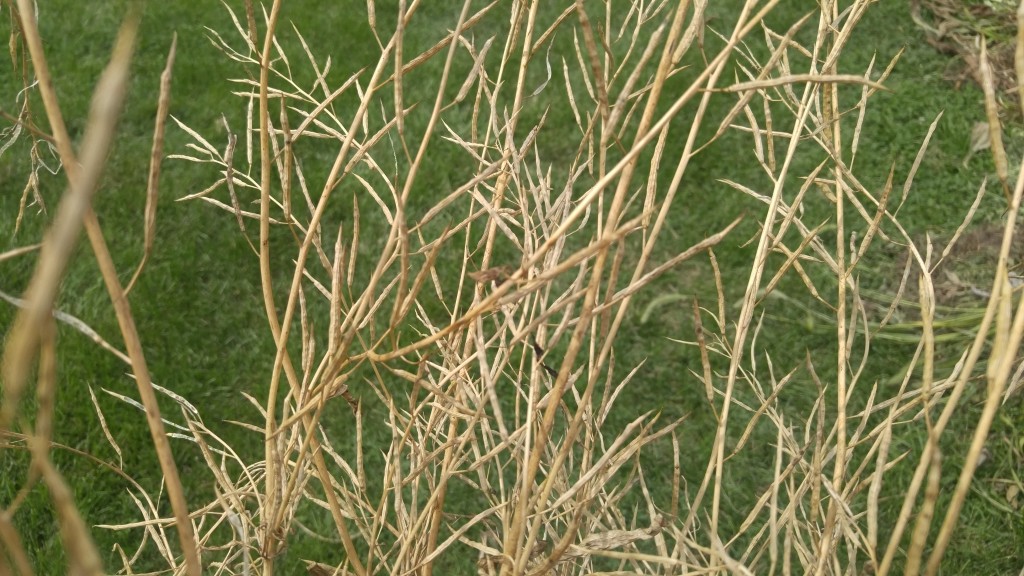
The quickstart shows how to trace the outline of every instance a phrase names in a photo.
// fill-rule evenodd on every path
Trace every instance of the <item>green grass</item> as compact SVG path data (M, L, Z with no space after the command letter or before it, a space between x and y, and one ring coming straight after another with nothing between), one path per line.
M238 395L244 389L258 398L265 393L274 350L262 311L257 261L229 215L198 203L176 203L173 199L198 190L211 180L210 172L179 161L165 161L158 217L156 250L130 299L154 380L198 405L209 428L252 457L263 451L259 439L224 420L256 421L258 413ZM870 104L856 165L868 188L880 189L893 161L900 189L922 138L940 110L944 115L901 216L912 235L950 234L971 203L982 176L995 174L991 159L981 153L962 169L972 123L984 119L981 91L969 85L955 92L942 77L948 62L924 42L901 1L876 4L860 26L860 39L848 45L842 68L859 73L877 53L876 70L903 47L905 51L884 93ZM158 79L173 32L179 34L171 113L206 135L217 134L222 111L236 132L244 125L227 80L239 75L206 40L203 25L226 33L232 24L218 3L146 3L128 103L96 207L124 282L141 256L142 208ZM620 408L620 422L648 409L661 409L663 421L687 415L682 427L684 475L698 483L715 428L698 380L679 376L700 368L698 355L668 338L689 338L693 331L688 299L663 306L651 321L640 323L640 312L651 299L668 293L697 294L705 306L713 306L709 265L691 261L665 275L639 298L619 340L616 367L621 375L642 361L634 393ZM158 490L160 477L142 413L100 392L101 387L134 397L135 386L123 365L74 331L60 329L57 442L116 463L89 401L89 386L95 390L114 436L125 450L125 468L152 494ZM1024 474L1019 444L1024 422L1020 399L1007 405L1006 417L992 435L993 459L980 470L943 573L1007 574L1021 569L1024 523L979 494L994 491L995 480ZM63 1L40 4L41 27L52 71L72 135L80 136L93 84L104 64L126 3L112 0L89 3ZM683 247L721 229L740 211L758 215L760 206L717 180L723 178L762 187L766 179L756 166L735 163L736 151L752 147L748 136L728 135L698 157L671 218L663 260L673 245ZM283 22L294 21L317 54L332 57L334 78L343 77L377 53L368 36L341 33L346 19L363 17L306 3L286 3ZM82 513L89 525L137 520L124 479L80 456L58 450L54 461L72 484ZM83 319L118 346L117 327L91 253L83 244L64 283L59 308ZM62 572L65 563L45 490L36 487L14 519L40 574ZM833 332L779 323L757 340L779 375L802 362L806 351L833 348ZM770 471L774 437L758 432L755 448L740 454L751 473L727 478L726 522L738 523ZM756 217L749 217L717 251L730 303L741 299L754 246L740 244L758 232ZM439 144L422 171L413 208L421 212L465 174L453 149ZM19 143L0 159L0 231L12 231L24 174L25 147ZM63 175L41 175L49 213L26 218L22 232L0 234L0 251L29 242L44 228L64 187ZM204 502L213 489L198 451L182 441L173 445L189 497ZM0 451L0 504L5 506L20 487L28 457L15 449ZM901 368L914 347L887 343L874 350L875 364L864 382L884 381ZM29 257L0 263L0 290L19 295L27 284L33 259ZM332 561L336 547L305 539L291 545L284 570L295 571L300 557ZM111 548L116 542L128 546L139 533L93 532L110 570L119 564ZM799 407L810 403L816 394L808 376L802 372L781 400ZM423 100L413 121L422 122L431 102L429 89L415 93L416 81L435 72L426 69L410 79L409 101ZM663 443L644 457L667 477L671 469L671 444ZM1006 204L996 191L983 202L979 220L998 222ZM13 111L17 80L5 74L0 77L0 107ZM565 110L548 116L552 134L575 129ZM181 153L189 138L172 126L164 150ZM772 19L790 22L813 2L789 4ZM964 406L957 425L965 426L980 414L980 397ZM947 448L946 461L951 470L966 449L967 438ZM902 448L919 454L924 438L911 434L899 439ZM422 21L452 19L437 3ZM9 327L15 311L0 304L0 326ZM800 282L790 277L779 290L802 295ZM430 29L410 44L427 44L438 32ZM792 314L781 302L773 311L783 319ZM174 405L164 404L169 419L178 420ZM724 4L716 17L732 21ZM1010 143L1011 155L1021 153L1020 143ZM910 478L893 477L896 486Z

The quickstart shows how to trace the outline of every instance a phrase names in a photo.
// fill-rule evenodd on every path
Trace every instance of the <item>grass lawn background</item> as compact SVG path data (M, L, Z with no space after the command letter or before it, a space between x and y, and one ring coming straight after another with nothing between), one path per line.
M230 215L199 203L177 203L175 199L206 187L212 172L180 161L164 161L155 251L130 299L154 380L198 405L209 428L255 459L263 451L260 439L224 420L257 420L257 413L238 393L243 390L262 397L274 355L260 297L257 262ZM878 70L903 47L904 53L887 85L893 92L877 95L869 109L857 162L861 180L879 190L892 162L896 161L896 181L902 184L922 138L940 110L944 113L901 216L913 236L950 234L972 202L980 179L995 172L985 152L962 168L972 124L984 118L981 91L969 84L956 91L943 77L951 63L928 46L910 19L908 2L887 1L872 7L841 62L840 72L860 73L874 54ZM229 36L232 22L218 2L146 2L129 97L96 207L124 282L140 259L146 172L159 77L173 33L179 35L170 113L207 136L225 135L218 125L223 112L235 131L242 131L241 109L226 79L241 74L207 41L205 25ZM618 343L617 366L622 375L643 360L629 405L619 405L622 420L652 408L662 408L665 418L689 415L680 432L694 479L702 472L714 428L697 382L686 370L699 368L691 351L667 338L689 339L693 329L688 298L662 305L647 323L639 321L641 310L659 294L699 295L706 306L712 296L706 263L692 262L668 273L638 300ZM142 413L100 392L101 387L135 398L135 386L124 365L77 333L62 327L59 339L59 382L56 442L116 463L91 405L88 387L94 388L113 433L125 451L124 468L154 494L161 478ZM754 246L742 246L757 230L760 207L719 181L721 177L756 186L764 180L754 163L736 164L737 150L749 154L749 137L729 134L697 158L676 204L662 258L720 229L743 209L752 215L717 251L731 301L741 298ZM1024 465L1011 447L1024 436L1020 399L1010 403L992 433L992 461L979 471L946 562L947 573L1014 574L1024 563L1024 525L1019 512L1009 515L992 479L1024 474ZM92 88L106 60L126 2L105 0L85 3L64 0L40 3L40 22L52 73L72 137L81 136ZM376 58L377 49L365 32L365 3L355 2L356 10L308 2L285 2L283 22L294 22L318 55L332 57L335 80ZM71 483L87 524L131 523L139 518L120 476L79 455L59 450L53 458ZM0 252L33 241L49 220L64 185L63 175L41 174L48 214L30 212L17 236L13 224L26 174L24 139L0 159ZM87 243L82 243L64 284L59 308L81 318L118 346L116 322ZM37 487L14 518L40 574L58 574L64 569L63 553L46 492ZM810 349L833 346L834 329L815 325L779 304L777 321L760 343L786 372ZM457 160L440 146L421 174L414 202L426 206L465 175ZM728 478L724 514L728 521L739 522L760 481L758 456L775 452L767 443L762 450L750 450L751 476ZM204 503L213 491L198 451L179 441L172 446L191 501ZM0 505L6 506L23 483L28 457L18 449L0 449ZM914 346L892 343L878 346L872 378L884 381L899 371ZM0 290L18 296L26 285L34 262L30 256L0 263ZM297 568L299 558L337 561L338 546L297 538L288 551L288 563ZM118 542L130 550L138 532L93 531L110 571L120 565L111 547ZM416 19L428 26L413 42L427 43L455 18L438 2ZM0 108L13 113L19 82L5 65L0 72ZM1006 205L998 191L986 196L977 220L997 224ZM954 429L947 434L946 472L953 487L955 462L964 450ZM791 22L815 5L811 2L786 2L770 21ZM183 152L188 136L170 124L164 151ZM786 400L800 406L814 398L808 379L798 386ZM968 424L977 415L980 396L966 404L959 419ZM900 438L901 448L919 452L924 439L910 435ZM712 16L731 23L730 2L715 5ZM9 328L15 309L0 303L0 327ZM877 285L886 287L887 262L874 261ZM568 117L554 116L550 133L571 129ZM779 290L802 297L799 282L787 282ZM648 454L654 466L671 462L670 454ZM909 477L892 476L891 485L909 482ZM732 101L719 99L719 116ZM175 420L173 404L167 403L167 416ZM1011 158L1022 150L1011 142ZM430 99L429 92L408 99Z

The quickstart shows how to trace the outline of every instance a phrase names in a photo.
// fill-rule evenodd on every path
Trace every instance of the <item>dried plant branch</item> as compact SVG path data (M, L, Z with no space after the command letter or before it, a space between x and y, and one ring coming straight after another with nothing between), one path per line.
M142 259L124 291L126 295L130 293L132 288L138 279L152 251L155 237L156 212L159 188L159 179L163 154L163 146L166 121L169 111L171 79L178 37L174 34L165 67L160 78L160 88L148 176L146 202L144 213L144 250Z
M117 314L119 325L124 336L141 396L145 405L152 438L165 476L189 573L198 574L200 565L181 485L163 427L133 320L95 215L90 208L90 199L96 188L112 139L127 81L128 65L134 46L137 17L130 14L119 35L111 62L97 87L89 126L83 144L84 155L79 169L51 82L31 6L23 0L18 0L22 29L29 47L58 150L71 185L46 242L52 248L46 249L27 292L29 307L19 314L4 352L5 388L9 390L0 419L0 428L7 428L13 416L29 365L34 357L40 323L46 322L71 248L81 229L83 221Z

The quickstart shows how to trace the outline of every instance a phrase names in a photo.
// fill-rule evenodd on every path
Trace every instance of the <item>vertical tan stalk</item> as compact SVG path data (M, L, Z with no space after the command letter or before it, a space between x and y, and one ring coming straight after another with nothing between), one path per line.
M270 259L269 229L270 225L270 191L272 180L272 167L269 120L268 88L271 56L276 25L282 0L275 0L270 11L260 62L259 105L260 123L259 127L261 159L260 226L260 243L259 250L262 294L266 313L275 341L279 341L281 329L274 300ZM265 483L263 539L264 575L273 575L274 559L277 553L277 540L276 527L272 524L278 508L282 505L279 484L281 472L280 457L277 453L275 435L277 428L276 418L278 389L277 379L272 379L266 406L265 439Z
M70 183L70 188L52 228L53 253L48 256L45 249L29 290L31 295L29 315L38 318L49 315L70 249L80 231L83 220L117 316L119 325L127 347L154 444L166 482L188 573L200 575L200 561L183 491L163 425L134 322L95 215L91 210L90 201L95 190L113 138L113 132L126 89L128 70L138 25L138 14L130 13L120 31L111 60L97 87L83 145L81 169L73 151L48 70L32 6L28 0L18 0L22 27L29 49L58 152ZM5 349L5 385L18 386L38 346L38 329L29 327L25 336L11 337L16 346ZM8 373L8 358L18 358Z
M753 317L754 307L771 241L770 235L782 198L782 185L796 150L797 145L810 111L810 99L813 92L813 84L807 84L796 115L787 152L767 210L758 243L733 341L733 350L743 350ZM737 353L731 358L726 380L726 387L708 468L714 470L710 532L714 535L718 532L726 437L730 408L738 374L741 355ZM768 3L751 22L759 22L766 10L774 7L774 3ZM748 1L739 18L742 23L750 8ZM717 561L717 551L712 551L712 562ZM706 473L705 478L711 477Z
M842 172L836 169L833 193L835 198L836 232L836 251L837 299L835 312L837 349L836 423L836 447L832 483L833 494L842 494L845 480L847 458L847 362L849 354L847 347L847 265L846 260L845 189ZM830 146L834 161L842 162L842 148L837 83L822 85L823 97L822 111L826 137L825 141ZM819 30L825 29L828 58L822 74L833 75L837 72L837 59L832 56L840 34L833 24L838 19L838 2L833 0L824 4L821 9L823 25ZM836 526L839 504L834 496L829 502L818 552L817 574L822 575L826 567L826 561L832 557L833 536L842 529Z
M404 206L411 192L417 171L426 153L430 139L440 115L451 66L458 46L458 40L468 17L471 1L465 0L451 42L436 97L433 110L415 159L408 173L399 203L400 208ZM448 479L453 463L454 444L449 444L445 451L441 467L441 477L433 507L424 555L430 555L436 549L438 536L443 516L443 511L447 493ZM460 421L453 418L449 424L448 438L455 438ZM401 233L406 237L403 245L407 245L408 232L405 228L404 213L399 224ZM427 562L421 572L425 576L431 576L434 562ZM396 298L396 306L400 305L404 295L401 291ZM403 284L407 271L403 265L402 272ZM392 322L399 322L399 318L393 318Z
M282 357L279 351L271 384L272 393L268 399L267 422L265 429L265 453L267 470L263 514L265 525L263 552L278 548L278 527L286 507L279 483L284 474L274 467L280 465L280 457L276 451L274 434L278 431L275 425L278 376L282 364L290 383L297 383L298 379L288 357ZM270 168L269 115L267 99L269 55L261 71L261 164L263 168L261 186L260 244L261 284L270 327L275 340L280 341L282 331L274 303L269 262L269 193L271 174ZM346 529L338 501L329 481L330 476L318 440L310 436L310 445L317 474L324 486L326 496L332 516L338 526L343 545L357 574L363 575L364 571ZM275 2L270 20L269 32L264 47L264 54L268 56L273 42L273 29L276 22L279 5ZM273 570L273 556L269 556L264 565L265 574ZM302 420L307 432L315 426L307 416ZM255 38L255 26L250 24L250 36ZM314 232L317 227L311 226L310 233Z
M1011 325L1012 290L1008 278L1007 265L1013 242L1016 218L1020 215L1022 196L1024 192L1024 168L1019 173L1012 199L998 262L989 308L1000 310L996 315L996 333L987 371L987 395L982 414L977 425L950 504L926 567L926 574L937 574L941 561L950 541L990 430L1003 399L1003 395L1024 336L1024 300L1018 302L1016 313Z

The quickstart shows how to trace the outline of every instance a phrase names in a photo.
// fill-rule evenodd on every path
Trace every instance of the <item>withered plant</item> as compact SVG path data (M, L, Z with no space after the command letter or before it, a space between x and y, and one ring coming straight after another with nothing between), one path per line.
M260 418L238 422L262 437L262 457L252 460L213 433L187 398L152 386L114 265L103 268L151 429L175 517L163 517L159 495L133 494L144 516L109 528L141 531L140 548L122 554L124 575L152 549L172 574L285 574L289 544L311 537L336 542L332 553L306 562L309 574L431 574L436 566L472 566L479 574L890 573L896 561L909 573L937 573L996 410L1022 372L1015 364L1024 328L1024 310L1008 279L1012 216L981 327L950 373L936 373L932 269L950 250L916 245L897 218L933 132L928 133L904 181L868 186L853 173L867 107L898 61L845 74L840 59L870 1L823 2L820 9L776 31L765 19L779 1L741 3L729 21L706 18L711 2L464 2L451 5L441 25L432 3L401 0L387 8L367 0L364 20L339 22L339 29L367 25L377 43L377 57L339 80L331 62L281 17L287 1L226 3L234 29L209 32L212 42L238 66L233 82L245 125L206 135L171 117L193 140L168 158L196 164L212 179L184 197L221 208L249 241L259 268L267 326L278 350L263 387L240 391ZM39 254L38 267L4 351L3 435L26 441L34 460L29 483L46 482L62 520L71 573L100 574L102 564L62 479L47 457L52 409L53 301L83 221L94 251L104 261L102 231L89 205L114 127L132 37L127 23L78 158L60 119L28 0L7 3L20 19L19 41L26 44L69 185ZM616 366L616 339L639 292L666 271L697 258L710 264L710 303L691 302L695 332L677 335L699 352L700 368L677 377L698 383L716 425L703 433L715 439L706 462L681 462L679 422L651 413L623 414L623 399L644 384L633 366ZM725 181L735 192L761 201L754 253L746 286L725 286L712 250L738 226L743 214L702 240L678 248L665 239L668 214L687 207L681 188L702 151L733 132L742 134L764 182ZM865 378L873 338L856 268L884 242L909 251L904 280L918 283L921 312L920 344L900 385L887 389ZM756 340L777 287L788 278L807 288L801 299L834 319L835 354L814 354L777 374ZM180 404L175 434L200 447L218 494L213 502L186 502L156 402L156 390ZM726 481L756 429L774 436L766 483L737 522L723 520ZM942 448L948 421L986 354L987 401L962 472L943 469ZM1 567L34 573L7 514L0 514ZM898 517L879 517L888 477L898 467L914 469ZM440 191L419 185L441 148L463 177ZM778 399L798 372L818 388L812 408L799 412ZM31 427L19 419L19 403L37 362L39 404ZM916 426L928 431L923 454L895 453L893 438ZM641 455L656 443L672 447L673 470L646 470ZM951 505L937 510L939 479L959 473ZM572 135L548 129L546 118L557 110L576 119ZM154 187L162 154L163 110L152 157ZM417 27L441 32L425 50L412 39ZM1024 180L1017 180L1008 213L1018 215ZM707 112L715 98L729 103L720 118ZM818 157L810 171L797 173L797 158ZM152 211L147 211L147 254L152 244Z

